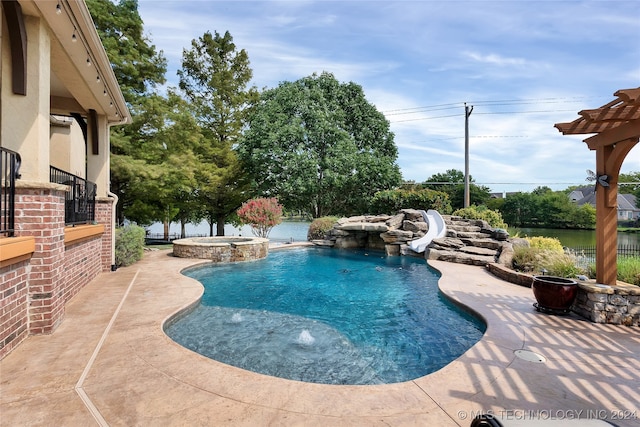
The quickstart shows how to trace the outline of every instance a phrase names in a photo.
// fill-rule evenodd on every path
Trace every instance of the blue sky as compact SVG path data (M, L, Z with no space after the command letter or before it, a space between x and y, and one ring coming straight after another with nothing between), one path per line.
M139 9L147 35L168 60L168 85L177 86L176 70L180 68L183 49L207 31L230 32L238 49L247 50L257 88L273 88L283 81L291 81L323 71L332 72L339 81L352 81L362 86L368 100L384 113L391 125L399 151L398 162L404 179L422 182L432 175L451 169L464 170L464 102L474 107L470 120L470 172L477 183L484 184L496 192L529 191L542 184L558 190L573 184L586 184L586 169L595 169L595 153L587 149L583 136L563 136L552 126L556 123L573 121L579 110L597 108L611 101L616 90L640 86L640 1L504 1L183 1L139 0ZM622 172L640 171L640 146L635 147L624 162Z

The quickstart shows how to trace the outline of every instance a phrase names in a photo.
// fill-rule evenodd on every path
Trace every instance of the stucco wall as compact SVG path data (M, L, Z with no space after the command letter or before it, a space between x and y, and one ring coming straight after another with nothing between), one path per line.
M48 182L50 161L49 152L50 58L50 40L48 30L37 17L25 16L25 24L27 35L27 96L13 94L10 84L3 85L0 95L2 104L0 123L2 139L2 146L20 153L23 160L21 171L23 180ZM2 83L11 82L11 62L8 36L3 26L2 49Z
M86 178L86 145L82 130L76 120L69 117L59 119L67 124L56 124L52 123L50 127L50 145L49 149L51 166L55 167L83 178Z

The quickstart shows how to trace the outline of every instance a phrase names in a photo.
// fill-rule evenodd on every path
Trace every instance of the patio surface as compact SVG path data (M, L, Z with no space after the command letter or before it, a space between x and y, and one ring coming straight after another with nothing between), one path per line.
M512 421L560 419L607 419L619 426L640 425L640 328L594 324L573 316L557 317L535 312L531 290L499 280L480 267L440 262L430 263L442 273L439 286L448 296L472 308L489 323L485 336L460 358L431 375L403 383L371 386L341 386L304 383L256 374L210 360L176 344L162 332L162 323L177 311L196 302L203 291L201 284L180 274L180 270L203 261L175 258L167 251L147 252L143 260L135 265L98 276L67 305L64 321L51 336L32 336L0 362L0 424L4 426L41 425L70 426L108 425L117 426L215 425L252 426L266 425L323 426L329 425L468 426L476 413L490 411ZM529 350L546 358L543 364L516 357L515 350Z

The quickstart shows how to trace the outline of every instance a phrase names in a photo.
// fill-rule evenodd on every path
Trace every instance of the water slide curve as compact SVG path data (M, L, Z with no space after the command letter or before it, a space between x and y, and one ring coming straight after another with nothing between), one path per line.
M421 213L425 221L428 225L428 231L423 237L409 242L409 247L414 251L421 254L431 242L433 239L437 238L444 237L446 233L446 225L442 216L436 210L427 210L429 211L420 210Z

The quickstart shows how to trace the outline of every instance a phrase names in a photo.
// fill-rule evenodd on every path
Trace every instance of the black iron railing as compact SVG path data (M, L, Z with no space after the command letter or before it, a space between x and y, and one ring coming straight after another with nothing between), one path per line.
M65 198L65 225L85 224L93 222L95 218L95 210L96 184L72 174L51 166L50 169L50 181L54 183L63 184L70 187L70 191L67 192Z
M621 257L628 256L640 257L640 246L636 245L618 245L617 250L617 256ZM571 253L595 259L596 251L596 246L577 246L575 247L568 248L571 252Z
M565 248L565 251L575 256L576 258L576 263L579 267L586 268L591 264L595 263L596 255L596 246L577 246L570 248ZM640 246L636 245L618 245L617 250L617 257L640 257Z
M18 153L0 146L0 236L9 237L13 237L15 232L15 181L21 177L19 171L21 163L21 158Z

